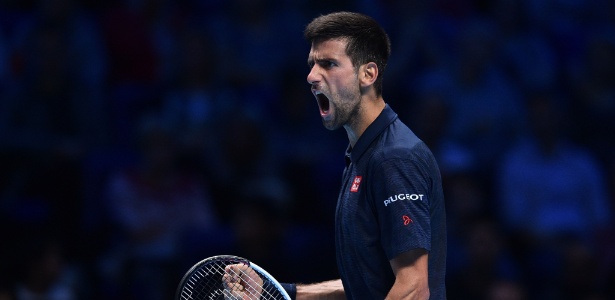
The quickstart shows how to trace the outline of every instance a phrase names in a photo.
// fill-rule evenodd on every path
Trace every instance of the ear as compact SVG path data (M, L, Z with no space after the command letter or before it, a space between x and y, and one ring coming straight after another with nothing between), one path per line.
M359 68L359 79L361 87L364 88L368 87L374 84L374 83L378 77L379 71L377 66L375 62L370 62L363 65Z

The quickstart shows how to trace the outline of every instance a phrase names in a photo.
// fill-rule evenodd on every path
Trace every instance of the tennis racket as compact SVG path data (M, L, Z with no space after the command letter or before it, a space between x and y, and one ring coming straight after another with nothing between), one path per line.
M259 299L270 300L276 299L285 300L290 300L290 297L277 280L264 270L255 264L244 258L228 255L221 255L207 258L197 263L185 274L180 282L177 290L175 300L182 300L220 299L233 300L255 300Z

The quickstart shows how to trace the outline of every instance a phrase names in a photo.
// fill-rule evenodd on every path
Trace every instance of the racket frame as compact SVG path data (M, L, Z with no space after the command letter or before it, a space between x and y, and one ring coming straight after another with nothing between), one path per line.
M264 290L268 282L270 284L287 300L292 300L286 291L274 277L265 270L256 264L247 259L232 255L219 255L206 258L196 263L185 273L180 282L177 289L175 298L176 300L189 299L193 298L182 298L182 293L186 284L192 276L192 274L205 264L217 261L234 261L238 264L246 264L256 272L263 280L263 287L260 287ZM200 300L199 298L194 300Z

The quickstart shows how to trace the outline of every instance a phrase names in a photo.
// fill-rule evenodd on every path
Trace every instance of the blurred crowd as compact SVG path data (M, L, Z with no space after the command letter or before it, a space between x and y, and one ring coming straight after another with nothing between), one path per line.
M0 300L59 299L171 299L182 274L196 261L215 254L233 254L251 259L283 282L310 282L336 278L332 223L347 141L344 132L325 130L306 82L308 45L302 38L302 29L314 16L346 9L366 13L379 21L390 35L393 47L384 82L384 99L434 152L442 172L447 207L448 237L447 286L449 299L518 300L543 299L615 300L615 68L615 2L607 0L419 0L341 1L276 0L2 0L0 8Z

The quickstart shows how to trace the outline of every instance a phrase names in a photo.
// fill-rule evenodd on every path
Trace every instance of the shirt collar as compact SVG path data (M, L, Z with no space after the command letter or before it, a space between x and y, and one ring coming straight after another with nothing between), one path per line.
M388 104L386 104L385 107L378 117L371 123L359 138L357 142L353 148L350 144L348 147L346 153L347 163L349 158L352 162L358 161L368 148L371 143L380 135L383 130L387 128L390 124L398 118L398 115L392 110Z

